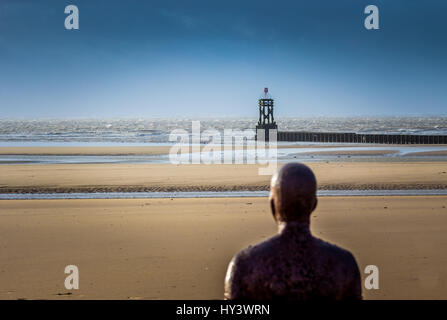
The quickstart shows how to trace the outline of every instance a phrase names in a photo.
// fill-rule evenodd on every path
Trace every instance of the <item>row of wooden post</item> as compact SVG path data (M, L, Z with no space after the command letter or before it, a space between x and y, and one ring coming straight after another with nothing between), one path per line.
M396 144L447 144L447 136L439 135L429 135L379 134L367 134L345 133L306 132L291 132L279 131L277 137L277 141L292 141L315 142L356 143Z

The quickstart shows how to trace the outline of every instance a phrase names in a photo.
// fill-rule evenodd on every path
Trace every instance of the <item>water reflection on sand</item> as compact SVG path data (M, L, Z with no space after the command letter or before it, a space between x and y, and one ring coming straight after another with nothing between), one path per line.
M304 161L308 162L321 161L363 161L367 160L378 161L382 160L417 161L447 161L447 146L401 146L397 145L389 146L379 145L375 146L358 144L347 146L332 146L328 144L301 144L295 148L289 142L286 148L284 144L279 144L276 152L243 148L239 150L226 149L222 147L220 153L220 159L231 159L235 163L253 163L270 159L274 156L281 162L294 161ZM168 154L157 155L151 154L109 154L87 155L79 154L73 155L59 154L0 154L0 164L99 164L116 163L133 164L172 163ZM190 159L198 154L193 152L176 156L175 159L181 163L189 163ZM205 155L201 151L200 155L203 160ZM162 146L169 146L167 143ZM432 154L437 152L442 154Z

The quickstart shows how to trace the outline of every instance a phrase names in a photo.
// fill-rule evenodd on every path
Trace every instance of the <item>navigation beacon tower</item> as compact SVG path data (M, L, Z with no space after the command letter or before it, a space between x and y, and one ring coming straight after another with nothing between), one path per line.
M274 101L268 92L268 88L264 88L264 95L258 100L259 112L259 119L258 123L256 127L256 138L263 137L258 135L258 130L260 129L264 130L265 136L264 141L269 141L269 130L277 130L277 125L274 119L273 113L274 105Z

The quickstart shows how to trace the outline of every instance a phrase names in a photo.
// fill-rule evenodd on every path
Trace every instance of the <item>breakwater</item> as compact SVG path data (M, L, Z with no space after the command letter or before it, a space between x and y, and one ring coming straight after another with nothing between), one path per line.
M290 131L279 131L277 134L277 141L299 141L306 142L351 143L364 143L387 144L447 144L447 135L424 135L402 134L369 134L347 133L337 132L339 133L321 132L312 132Z

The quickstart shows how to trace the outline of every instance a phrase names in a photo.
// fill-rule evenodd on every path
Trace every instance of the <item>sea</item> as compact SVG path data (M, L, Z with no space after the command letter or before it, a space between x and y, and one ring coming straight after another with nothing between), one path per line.
M175 143L169 139L171 133L175 130L184 130L188 133L192 132L192 121L200 121L200 131L216 130L223 135L225 130L242 131L255 129L257 118L193 118L122 118L120 119L0 119L0 146L115 146L126 145L130 146L159 145L169 145ZM412 134L433 135L431 134L447 135L447 117L393 117L329 118L325 117L305 118L289 118L277 119L279 131L305 131L371 133ZM208 138L205 134L200 142L206 143Z

